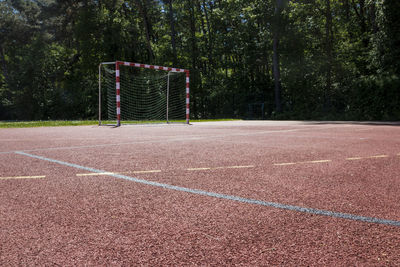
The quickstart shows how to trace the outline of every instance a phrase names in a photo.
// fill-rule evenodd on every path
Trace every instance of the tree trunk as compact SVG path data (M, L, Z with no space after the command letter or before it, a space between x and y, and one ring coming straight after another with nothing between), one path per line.
M349 22L350 20L350 7L349 0L344 0L344 4L343 2L345 12L346 22Z
M359 20L360 29L362 34L363 34L361 37L365 48L367 48L369 45L369 40L365 35L367 32L367 24L365 12L365 0L361 0L357 3L354 2L354 0L352 0L353 8Z
M276 112L278 113L282 112L281 93L280 69L279 53L280 31L281 13L283 6L283 0L277 0L274 15L274 20L273 43L273 68L274 86L275 100L275 104Z
M333 57L332 53L333 47L333 43L332 20L331 5L330 1L332 0L325 0L326 8L326 14L325 12L326 20L325 28L326 48L326 86L324 96L324 108L326 112L329 112L331 108L331 100L332 78L332 69Z
M9 87L9 77L8 72L7 63L5 59L5 57L4 48L0 46L0 58L1 66L3 71L4 79L5 77L5 82Z
M210 22L208 13L207 8L205 1L206 0L203 0L203 7L206 21L207 27L208 42L209 48L209 58L211 64L212 60L211 55L212 47L212 42L210 26Z
M376 19L376 4L373 0L370 4L370 22L372 26L372 28L373 34L377 34L379 30L378 29L378 25Z
M201 39L204 41L206 49L208 48L208 40L206 32L204 19L203 16L202 7L199 0L195 0L195 4L197 8L197 12L200 14L199 18L201 27L202 37ZM208 62L200 58L200 65L202 69L202 73L206 73L208 68ZM202 49L201 51L202 55L204 52Z
M214 40L213 35L211 29L211 25L210 16L212 17L213 6L212 3L208 3L210 8L210 15L205 0L202 1L207 26L207 27L208 51L208 60L209 64L208 69L208 74L211 79L213 85L214 83L216 78L215 77L215 71L212 71L215 69L213 55L213 50L214 44L213 46Z
M154 54L151 45L151 40L152 26L148 18L146 2L147 1L144 1L143 5L141 0L136 0L136 2L139 8L140 12L142 16L145 29L146 37L146 42L148 50L149 56L149 60L151 64L154 60Z
M176 40L175 23L174 16L173 5L172 4L173 0L168 0L169 10L169 16L171 32L171 43L173 55L173 65L176 66L177 64L177 57L176 44Z
M197 116L199 112L200 113L202 113L201 109L200 112L198 110L197 100L199 93L196 89L200 89L201 92L201 79L196 79L198 78L198 74L197 69L198 69L197 62L198 52L197 47L196 34L195 9L194 4L192 0L187 0L187 2L189 13L189 24L191 43L191 55L192 67L191 74L192 72L191 79L191 85L195 85L190 88L193 88L192 92L193 98L193 105L192 107L194 115Z

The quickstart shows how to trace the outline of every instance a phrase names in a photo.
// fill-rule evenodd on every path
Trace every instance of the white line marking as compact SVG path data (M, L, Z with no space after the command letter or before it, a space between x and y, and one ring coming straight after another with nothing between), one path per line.
M314 161L310 161L300 162L301 163L325 163L333 161L331 160L312 160Z
M254 168L254 165L249 165L245 166L229 166L213 167L209 167L193 168L187 168L186 170L190 171L194 171L209 170L213 170L228 169L232 169L249 168Z
M0 180L4 180L17 179L37 179L44 178L47 176L17 176L13 177L0 177Z
M80 177L83 176L96 176L105 175L122 174L127 174L131 173L135 174L148 173L159 173L162 171L160 170L143 170L141 171L122 172L108 172L100 173L96 172L86 173L79 173L75 175Z
M136 178L117 174L110 174L110 176L138 183L162 188L172 190L184 192L199 195L212 197L222 199L235 201L243 203L252 204L299 212L311 214L351 220L355 221L359 221L400 227L400 221L368 217L338 212L290 205L273 202L269 202L241 197L232 195L228 195L211 192L166 184ZM70 167L98 173L104 173L105 171L75 164L61 161L44 157L26 153L21 151L17 151L14 153L21 155Z
M308 164L325 163L333 161L331 160L315 160L311 161L297 162L278 163L276 163L272 165L279 166L286 166L300 164Z
M252 165L249 165L245 166L232 166L224 167L228 169L232 169L247 168L253 168L256 166Z
M279 166L283 166L294 165L297 163L293 162L289 162L291 163L276 163L272 165Z
M196 171L207 170L211 170L211 168L189 168L185 170L192 171Z
M346 158L346 160L358 160L367 159L382 158L387 158L390 156L388 155L373 155L375 156L360 157L356 157Z
M353 157L349 158L346 158L346 160L361 160L364 158L360 157Z
M79 177L84 176L93 176L108 175L114 174L116 173L108 172L105 172L101 173L79 173L75 175Z
M159 173L162 171L160 170L144 170L142 171L137 171L127 172L130 173L136 174L147 173Z
M389 156L387 155L377 155L368 157L366 158L386 158Z

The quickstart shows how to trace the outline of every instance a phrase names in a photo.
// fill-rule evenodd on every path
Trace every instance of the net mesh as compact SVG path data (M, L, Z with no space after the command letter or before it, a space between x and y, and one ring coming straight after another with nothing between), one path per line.
M170 72L159 70L138 68L120 65L120 93L121 115L121 121L164 122L185 121L186 115L185 73L177 72ZM101 116L103 120L116 120L116 99L115 76L115 65L102 65L101 76L101 83L102 105Z

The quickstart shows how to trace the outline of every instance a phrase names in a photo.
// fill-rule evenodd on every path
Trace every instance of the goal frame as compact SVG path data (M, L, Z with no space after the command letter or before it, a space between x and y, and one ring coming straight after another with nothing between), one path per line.
M190 113L190 109L189 105L190 101L190 94L189 96L190 88L190 70L186 69L171 67L167 67L155 65L128 62L124 61L117 61L113 62L103 62L99 64L99 108L99 126L103 125L101 115L101 104L102 100L101 95L101 67L104 65L115 65L115 73L116 105L116 111L117 121L116 125L117 127L121 126L121 113L120 90L120 66L134 67L139 68L159 70L171 72L184 73L186 74L186 124L190 124L189 117Z

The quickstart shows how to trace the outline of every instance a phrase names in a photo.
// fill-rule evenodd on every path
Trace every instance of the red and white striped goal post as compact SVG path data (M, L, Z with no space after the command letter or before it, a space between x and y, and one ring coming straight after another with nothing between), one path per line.
M177 72L186 73L186 123L189 124L189 116L190 112L189 105L190 98L189 93L190 75L190 71L186 69L153 65L146 64L136 63L121 61L117 61L113 62L106 62L100 63L99 68L99 81L100 79L100 71L101 65L115 64L116 82L116 103L117 111L116 109L117 119L117 126L121 126L121 115L120 92L120 65L141 68L169 71L170 72ZM100 99L100 93L99 96ZM101 99L98 100L101 101ZM100 116L99 119L100 122ZM99 89L100 91L100 86Z

